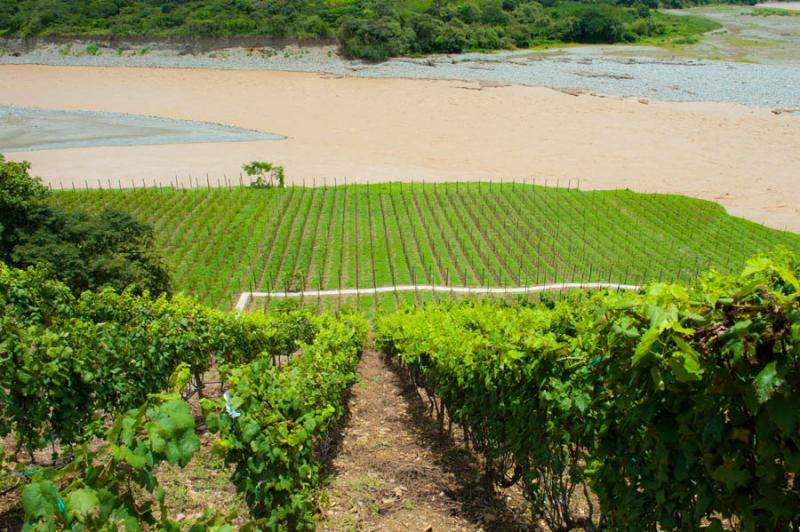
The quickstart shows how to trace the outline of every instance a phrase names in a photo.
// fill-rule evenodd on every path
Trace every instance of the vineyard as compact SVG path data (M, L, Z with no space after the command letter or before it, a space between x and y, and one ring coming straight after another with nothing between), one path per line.
M26 525L35 530L140 529L141 525L166 530L231 530L222 526L237 517L230 508L211 508L188 520L170 514L155 472L162 462L185 468L200 448L200 432L216 434L215 448L233 468L229 479L245 499L252 519L244 522L248 528L309 528L314 519L313 495L319 483L319 461L331 429L344 413L344 394L355 380L355 367L366 338L366 322L352 315L316 317L304 312L247 315L225 314L180 297L156 299L108 290L98 293L85 292L77 300L63 284L48 279L45 272L13 270L0 264L2 355L0 359L0 386L5 392L0 403L0 436L8 447L0 446L0 488L4 495L18 491ZM223 379L210 394L208 378L211 370Z
M800 262L787 250L752 258L737 277L704 271L691 284L653 283L639 291L601 291L521 306L475 301L447 302L378 316L374 324L375 343L389 366L411 386L443 436L463 447L481 469L480 481L503 493L517 493L528 502L514 527L557 530L632 529L793 530L800 524L800 431ZM0 301L3 307L0 385L7 392L0 403L2 442L0 486L4 494L15 493L26 525L33 530L140 528L208 530L303 530L317 527L325 459L336 450L347 398L367 336L367 322L353 314L315 316L303 310L246 314L215 311L183 297L155 299L111 290L76 297L42 270L21 271L0 266ZM233 507L207 507L189 518L174 511L173 492L161 485L159 470L164 463L180 470L195 462L202 438L228 466L215 474L228 476L248 508L243 516ZM360 439L355 452L370 452L370 442Z
M653 280L692 280L698 272L713 266L724 273L738 271L750 255L782 245L800 252L800 236L732 217L714 203L673 195L640 194L629 191L592 191L517 183L390 184L258 189L244 187L177 190L173 188L61 191L54 193L55 204L98 212L107 207L122 209L154 227L177 290L195 296L205 304L222 309L232 308L241 292L294 292L394 286L494 287L500 288L568 282L640 285ZM406 303L434 302L462 297L457 294L418 291L305 298L305 303L325 311L346 305L365 312L394 311ZM273 307L274 299L252 299L248 309Z
M153 226L154 233L126 222L120 235L147 234L167 263L176 295L152 294L133 285L121 292L102 284L90 291L55 279L53 269L40 264L24 270L0 264L0 528L39 530L342 530L346 529L625 530L797 530L800 521L800 236L729 216L716 204L684 197L517 184L388 184L374 185L58 191L30 208L103 213L113 207ZM146 249L136 246L108 252L114 258ZM532 288L561 294L530 297ZM230 311L239 300L253 312ZM366 315L375 315L370 343ZM288 295L305 305L285 305Z
M738 278L704 273L693 285L653 284L643 293L601 293L528 309L470 302L412 309L377 319L376 344L400 367L424 394L439 425L483 457L484 475L500 489L518 485L529 502L533 516L543 520L551 530L591 529L626 530L796 530L800 523L800 284L800 266L792 256L753 259Z

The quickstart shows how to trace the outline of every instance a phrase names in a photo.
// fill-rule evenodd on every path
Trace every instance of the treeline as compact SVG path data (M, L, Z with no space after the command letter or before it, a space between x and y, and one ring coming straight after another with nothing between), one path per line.
M486 479L505 488L517 484L530 502L534 520L544 519L552 530L724 530L798 530L800 516L800 263L791 255L779 251L775 256L753 258L739 276L701 275L692 286L656 283L638 293L606 292L523 309L503 305L468 302L415 309L377 319L375 343L425 391L442 427L461 425L466 442L484 458Z
M551 0L345 0L335 3L322 0L166 0L0 0L0 36L173 36L202 37L257 36L295 39L338 38L343 52L350 57L377 60L399 55L438 53L456 53L471 50L522 48L550 42L605 43L629 42L677 31L707 31L715 26L687 28L673 17L655 12L659 0L605 0L586 2ZM666 5L676 8L690 2L682 0L667 0Z

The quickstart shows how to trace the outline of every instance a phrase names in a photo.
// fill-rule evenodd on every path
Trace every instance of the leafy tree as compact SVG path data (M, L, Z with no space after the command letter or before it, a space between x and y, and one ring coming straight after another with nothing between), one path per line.
M32 212L40 204L47 194L47 189L41 182L39 178L29 176L28 171L31 165L27 162L18 163L5 160L4 156L0 153L0 259L8 260L12 249L18 242L19 236L17 230L30 227Z
M611 43L621 41L625 30L623 22L610 6L595 6L591 5L582 7L574 17L569 18L562 24L560 36L563 40L584 43Z
M267 162L261 161L253 161L250 163L243 164L242 168L249 177L256 177L255 181L251 182L251 187L258 188L265 188L272 187L277 182L278 187L284 187L285 181L284 167Z
M404 29L399 22L388 17L361 19L349 18L343 21L340 31L339 36L343 52L349 56L375 61L382 61L389 57L402 55L408 52L414 37L413 31L409 28Z
M54 276L69 286L75 292L109 286L121 290L132 284L138 291L149 291L155 294L170 291L169 275L155 247L154 235L151 227L140 223L127 214L119 211L107 210L97 215L59 210L47 203L49 192L42 184L40 179L29 175L30 164L6 161L0 154L0 259L15 267L23 268L40 264L48 266Z
M65 212L49 208L41 226L25 235L22 242L13 249L11 264L22 267L45 263L50 265L54 276L78 292L110 286L120 291L131 285L154 293L169 292L169 276L159 256L156 252L153 231L149 226L139 223L127 213L111 210L106 210L95 216L80 212Z

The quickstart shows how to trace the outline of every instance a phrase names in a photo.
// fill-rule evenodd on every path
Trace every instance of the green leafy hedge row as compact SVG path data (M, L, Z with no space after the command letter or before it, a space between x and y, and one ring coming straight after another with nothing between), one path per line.
M265 356L231 370L226 379L230 387L228 397L215 401L204 401L208 429L221 433L217 445L228 461L236 466L232 479L238 490L244 494L253 517L263 519L268 529L313 529L314 500L313 494L319 483L320 453L324 454L333 428L345 413L345 394L356 380L356 367L367 337L367 323L361 316L344 315L337 317L320 317L319 331L312 343L301 346L300 352L286 366L277 367Z
M112 426L98 435L103 437L94 445L84 444L75 448L70 462L60 468L46 468L37 470L22 490L21 500L25 515L25 530L38 531L69 530L161 530L226 531L233 530L227 523L236 516L234 511L227 514L215 509L206 510L200 517L182 522L170 518L166 502L168 495L159 485L153 470L162 462L185 466L200 446L195 427L195 421L187 404L176 391L188 382L189 372L178 369L184 376L176 379L176 386L172 393L152 395L140 406L116 417ZM248 529L253 529L255 524L249 524Z
M242 365L229 366L225 371L229 393L217 401L202 399L208 429L221 434L214 448L236 466L231 479L239 491L244 493L253 519L238 527L242 530L296 530L313 528L313 495L319 483L319 460L316 455L324 450L330 429L343 416L345 392L355 380L355 368L366 338L366 322L358 316L312 318L317 333L310 344L301 344L299 352L282 367L275 366L267 352ZM159 486L154 470L161 462L186 466L200 446L194 419L186 401L177 393L187 385L191 375L188 364L180 364L170 379L170 393L151 394L142 405L117 416L109 429L87 431L100 437L98 442L78 445L65 467L39 469L22 491L22 501L28 530L140 530L144 527L162 530L229 531L237 513L231 510L210 508L197 518L180 521L170 518L166 502L171 495Z
M296 340L309 341L317 332L309 314L298 312L270 315L249 315L227 314L206 308L184 297L150 299L130 292L117 293L110 289L98 293L86 292L78 298L73 297L66 286L50 279L45 271L12 269L0 264L0 387L4 392L0 400L0 436L15 431L19 446L31 449L41 448L50 440L72 443L79 440L85 426L103 412L113 414L138 406L146 395L165 389L172 373L179 364L186 363L196 378L207 370L213 357L220 363L245 363L264 351L272 355L287 355L296 349Z
M244 529L300 529L313 527L313 494L318 486L321 457L329 443L330 429L343 416L345 393L356 378L355 370L368 333L365 319L347 314L317 317L298 311L275 315L238 315L213 311L181 297L150 299L127 292L120 294L110 290L73 297L69 289L40 270L16 271L0 264L0 324L4 333L0 345L0 386L7 391L0 404L0 425L4 434L14 431L20 444L34 450L51 438L72 445L65 464L43 468L27 467L31 480L21 491L27 530L138 529L155 526L162 530L233 530L229 524L236 515L211 509L190 523L171 520L165 502L170 495L160 488L153 472L161 461L186 466L200 446L194 419L182 392L216 357L226 392L219 400L201 399L208 429L221 434L214 448L236 467L231 480L246 498L254 518ZM106 428L103 413L113 414L113 424ZM276 366L276 357L290 355L288 362Z
M376 342L387 355L396 359L435 398L436 411L463 425L468 440L486 459L487 472L498 485L521 483L537 514L558 528L601 524L612 529L684 529L736 527L746 530L789 530L800 524L800 261L780 252L774 256L752 259L740 276L728 277L710 271L690 286L654 284L639 293L601 293L532 308L510 308L492 304L441 305L385 316L376 322ZM600 501L600 519L592 501Z

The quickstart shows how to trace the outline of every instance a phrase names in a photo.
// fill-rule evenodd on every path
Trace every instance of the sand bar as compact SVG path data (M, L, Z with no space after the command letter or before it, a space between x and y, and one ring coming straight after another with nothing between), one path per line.
M249 140L284 140L281 136L202 122L190 121L180 121L148 116L119 113L101 113L89 111L68 111L6 106L0 105L0 152L104 146L147 145L208 142L233 142Z
M52 183L140 182L187 180L187 176L238 176L242 162L258 159L284 164L290 181L310 183L347 177L349 182L429 180L511 179L564 184L580 180L582 188L629 188L640 191L681 193L721 202L731 212L774 227L800 231L800 117L730 104L649 102L583 95L575 96L550 89L518 86L491 87L471 82L321 77L317 74L256 71L16 66L0 66L0 104L60 109L130 113L215 123L282 134L289 139L280 141L85 148L12 153L10 158L32 160L34 171Z

